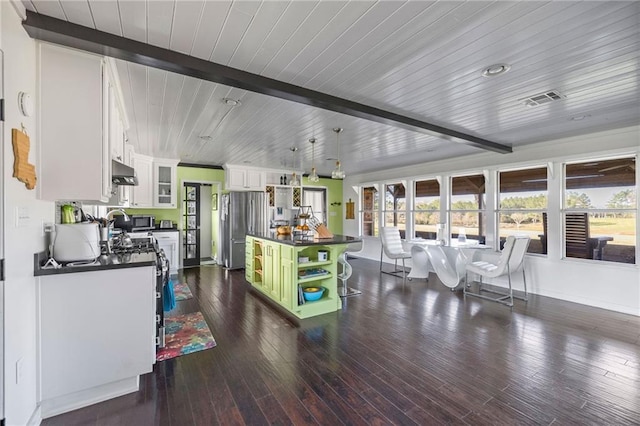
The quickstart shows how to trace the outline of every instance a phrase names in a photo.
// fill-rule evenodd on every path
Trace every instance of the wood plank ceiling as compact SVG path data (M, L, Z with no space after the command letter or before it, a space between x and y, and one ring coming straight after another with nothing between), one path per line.
M296 1L206 1L24 0L29 10L114 34L444 126L516 147L564 136L568 136L640 123L640 2L556 2ZM479 149L421 134L135 64L116 61L131 126L127 133L137 152L158 157L179 158L185 162L220 165L226 163L310 170L312 137L316 137L316 162L319 174L330 175L337 155L334 127L345 128L340 138L340 158L347 175L477 153ZM538 106L526 106L523 98L556 89L563 98ZM482 77L485 67L499 63L511 64L511 71L497 77ZM231 107L222 98L240 100L241 106ZM300 148L294 160L290 149L293 145Z

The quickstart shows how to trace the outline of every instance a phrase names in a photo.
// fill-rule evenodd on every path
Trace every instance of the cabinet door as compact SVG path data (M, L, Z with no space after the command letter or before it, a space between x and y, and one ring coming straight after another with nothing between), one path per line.
M133 161L133 165L138 181L138 185L132 187L132 201L131 205L134 207L152 207L153 203L152 175L153 173L153 164L151 158L139 156L134 156Z
M264 172L248 169L245 176L245 186L247 189L263 191L264 189Z
M271 258L271 266L270 264L271 274L270 291L272 296L275 300L279 301L281 300L280 277L280 244L270 244Z
M226 185L227 189L241 190L245 189L245 170L233 168L227 169L226 178Z
M170 263L170 273L177 273L179 266L179 254L178 249L179 241L178 232L154 232L153 236L157 239L159 247L164 250L166 256Z
M292 309L292 296L294 289L295 282L293 278L293 262L285 259L281 258L280 279L280 302L288 309Z
M175 186L176 166L172 164L165 164L157 161L154 165L154 207L161 208L176 208L176 191Z
M111 179L111 166L108 143L104 136L103 126L105 122L103 115L103 58L48 44L39 44L38 49L38 82L39 88L37 141L32 140L32 150L36 141L39 150L38 179L36 190L40 199L48 200L73 199L106 202L110 199Z

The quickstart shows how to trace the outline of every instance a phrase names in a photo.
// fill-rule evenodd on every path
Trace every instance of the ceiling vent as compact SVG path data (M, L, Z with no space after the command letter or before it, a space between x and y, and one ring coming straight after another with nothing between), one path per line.
M556 90L553 90L537 94L519 100L530 107L538 106L562 99L566 97Z

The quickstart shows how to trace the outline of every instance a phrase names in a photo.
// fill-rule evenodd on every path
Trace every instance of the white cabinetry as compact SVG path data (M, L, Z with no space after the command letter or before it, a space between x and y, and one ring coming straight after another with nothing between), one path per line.
M153 162L154 169L153 176L153 204L155 208L177 208L176 191L177 160L162 160L158 159Z
M38 196L42 199L49 200L70 199L103 202L108 202L111 195L111 152L109 142L108 92L109 82L102 57L46 44L38 44L39 126Z
M113 388L114 384L130 378L135 387L139 375L151 372L155 357L155 266L143 266L138 267L54 275L40 277L39 292L40 304L39 320L42 410L45 417L80 407L118 395Z
M242 166L225 165L226 174L225 179L225 189L232 191L264 191L265 183L265 172L264 170L241 167Z
M151 157L135 154L133 156L132 164L138 181L138 185L132 187L132 198L131 207L146 208L153 207L153 160Z
M170 274L176 274L180 266L179 243L179 231L159 231L161 232L154 231L153 236L157 239L159 247L164 250L166 256L170 263Z

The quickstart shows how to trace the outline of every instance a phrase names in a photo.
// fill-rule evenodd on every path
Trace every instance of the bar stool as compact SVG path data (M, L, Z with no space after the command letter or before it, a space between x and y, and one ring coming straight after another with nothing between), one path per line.
M351 277L352 273L352 269L351 265L347 262L347 252L344 252L338 256L338 264L342 265L342 272L338 274L337 278L342 282L341 288L338 293L339 293L340 297L346 297L353 296L361 294L361 291L351 288L347 287L347 280Z

